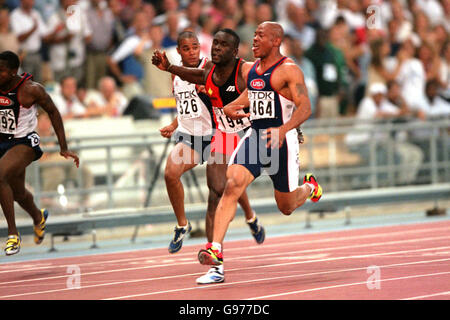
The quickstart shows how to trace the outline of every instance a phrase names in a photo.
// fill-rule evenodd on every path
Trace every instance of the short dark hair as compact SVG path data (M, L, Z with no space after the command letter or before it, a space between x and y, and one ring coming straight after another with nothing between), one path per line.
M177 45L180 46L180 44L181 40L186 39L192 38L197 39L198 39L195 33L189 30L184 30L178 35L177 40Z
M6 61L6 64L8 68L14 70L14 69L18 69L20 65L20 61L18 55L15 53L11 51L4 51L0 53L0 60Z
M224 28L219 30L215 33L217 34L218 32L222 32L226 33L230 35L234 38L234 42L233 44L235 48L237 48L239 47L240 39L239 35L233 30L228 28Z

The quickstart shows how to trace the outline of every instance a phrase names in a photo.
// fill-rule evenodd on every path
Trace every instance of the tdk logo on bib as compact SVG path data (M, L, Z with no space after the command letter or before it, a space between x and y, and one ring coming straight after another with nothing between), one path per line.
M0 110L0 116L4 117L3 116L7 117L14 118L14 113L12 109L7 109L3 110Z
M265 87L265 81L261 79L255 79L250 82L250 86L254 89L259 90Z
M272 91L248 91L248 96L249 100L272 100L272 102L275 98L275 93Z
M194 90L179 92L176 93L178 98L179 99L181 100L185 99L189 99L196 98L197 96L195 89Z

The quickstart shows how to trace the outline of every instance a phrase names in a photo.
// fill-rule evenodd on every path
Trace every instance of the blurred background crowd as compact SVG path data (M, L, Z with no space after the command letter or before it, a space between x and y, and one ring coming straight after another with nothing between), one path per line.
M372 83L385 84L377 92L402 112L425 118L448 112L450 97L450 0L192 0L0 0L0 50L13 50L21 56L23 71L33 74L35 80L47 86L54 96L56 104L65 118L72 117L119 116L125 112L133 99L134 106L151 102L155 98L171 96L171 77L152 66L150 57L154 49L165 50L173 62L180 62L175 49L178 32L187 29L195 31L202 45L201 55L208 58L213 34L220 28L231 28L241 36L240 56L249 61L253 60L251 48L254 31L259 23L269 20L281 23L286 34L281 51L295 60L304 72L313 107L313 117L343 117L355 115L364 98L375 96L370 90ZM153 117L158 115L144 112L140 117Z
M395 164L406 165L398 171L399 184L413 182L421 164L430 160L430 130L414 130L409 132L408 138L394 137L386 132L373 133L366 121L378 119L404 119L424 122L450 116L450 0L184 0L0 0L0 51L11 50L19 54L21 61L21 71L30 73L47 88L64 119L104 117L116 118L125 115L132 115L134 119L158 119L163 111L153 108L154 99L172 97L171 75L152 66L151 57L155 49L164 50L173 64L181 62L175 46L178 33L189 28L197 34L201 44L201 56L209 57L213 34L222 27L235 30L241 38L239 56L249 61L254 60L251 48L256 25L264 21L277 21L284 27L285 35L281 49L283 54L292 58L303 70L313 110L312 119L354 119L357 131L346 134L344 142L350 151L356 153L368 164L371 151L368 141L375 139L382 142L376 146L377 164L387 164L387 142L396 139ZM52 135L47 121L40 121L40 134ZM448 150L448 139L437 141L438 150ZM438 153L438 160L448 159L448 153Z

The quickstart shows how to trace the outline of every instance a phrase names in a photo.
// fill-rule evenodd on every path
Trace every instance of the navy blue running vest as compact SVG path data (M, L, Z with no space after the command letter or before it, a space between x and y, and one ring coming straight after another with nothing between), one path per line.
M261 60L256 61L249 72L247 83L249 101L250 101L249 110L251 117L252 128L257 129L266 129L270 127L279 127L284 123L283 116L283 112L279 94L272 87L270 81L272 74L277 67L282 64L287 57L283 57L277 62L269 68L260 74L256 70Z

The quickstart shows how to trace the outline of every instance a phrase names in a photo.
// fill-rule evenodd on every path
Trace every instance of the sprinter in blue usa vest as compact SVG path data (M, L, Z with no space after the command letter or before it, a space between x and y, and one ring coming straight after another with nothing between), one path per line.
M263 22L256 29L253 41L253 50L256 60L254 64L246 64L241 71L246 78L247 88L236 100L226 106L224 112L232 119L250 116L251 128L240 141L229 163L225 190L217 208L214 224L213 242L197 254L201 264L212 265L223 265L223 242L229 224L236 214L237 200L247 188L266 168L275 188L274 195L279 209L284 215L289 215L297 208L304 204L307 199L317 203L323 193L313 174L306 174L302 185L298 187L299 173L299 163L298 158L299 144L296 130L312 113L302 71L292 60L281 55L280 50L284 32L281 26L274 22ZM238 113L245 108L249 108L249 113Z

